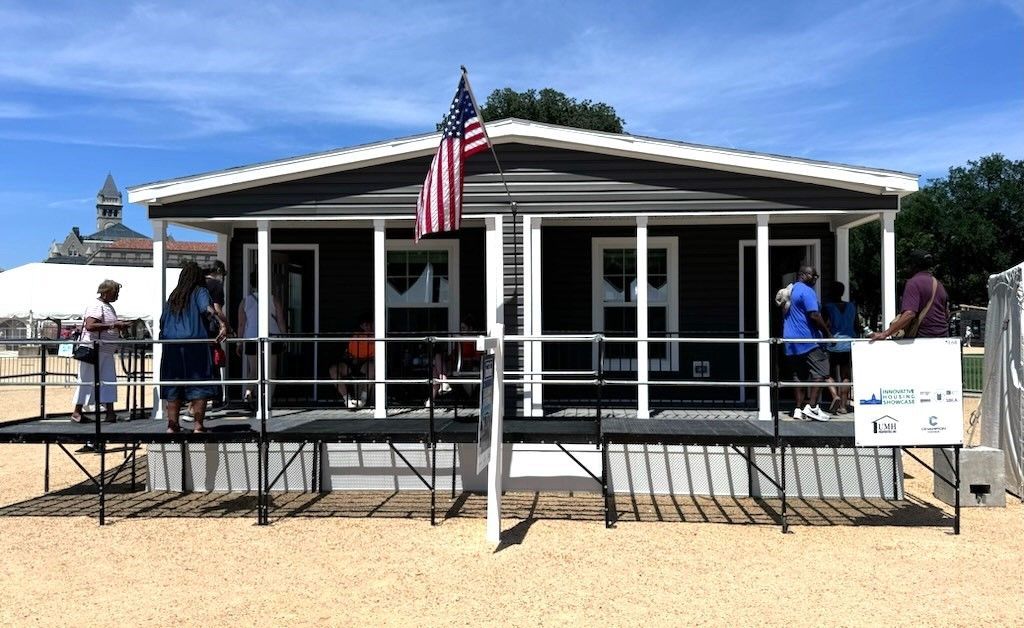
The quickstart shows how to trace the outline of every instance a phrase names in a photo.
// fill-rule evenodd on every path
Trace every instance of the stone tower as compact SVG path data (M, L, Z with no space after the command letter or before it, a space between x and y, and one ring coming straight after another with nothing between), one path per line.
M122 196L109 172L104 184L97 194L96 213L97 224L96 231L100 232L115 225L122 223L122 213L123 207Z

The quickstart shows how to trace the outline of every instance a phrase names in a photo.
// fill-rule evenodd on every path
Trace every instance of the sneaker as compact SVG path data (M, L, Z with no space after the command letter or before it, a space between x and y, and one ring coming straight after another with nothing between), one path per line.
M446 376L442 375L441 374L440 378L439 394L447 394L451 392L452 388L448 382Z
M430 399L429 398L425 400L424 405L425 408L430 408L432 404Z
M358 407L358 403L357 399L347 398L345 402L346 407L349 409L357 409Z
M829 421L831 417L828 413L820 409L820 406L811 407L809 404L804 407L803 411L803 415L815 421Z
M804 420L804 414L802 409L798 407L793 409L792 415L793 420Z

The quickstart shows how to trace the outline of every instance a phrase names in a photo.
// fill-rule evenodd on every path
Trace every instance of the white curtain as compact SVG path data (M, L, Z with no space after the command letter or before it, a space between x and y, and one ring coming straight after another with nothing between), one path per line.
M1024 403L1024 376L1022 326L1024 315L1024 263L1004 272L989 277L989 302L986 321L984 380L982 407L982 444L1004 451L1007 488L1024 500L1024 419L1021 414Z

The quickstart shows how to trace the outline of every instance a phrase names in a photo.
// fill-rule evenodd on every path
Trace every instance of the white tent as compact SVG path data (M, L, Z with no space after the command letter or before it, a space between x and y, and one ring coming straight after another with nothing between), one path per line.
M97 296L96 289L103 280L110 279L122 284L119 299L113 305L121 318L150 318L157 303L155 270L149 267L102 266L31 263L0 273L0 319L39 319L49 317L60 319L79 319L86 306ZM170 291L176 284L180 269L166 269L167 286Z
M1024 322L1024 263L1004 272L989 277L989 303L986 324L984 378L982 405L982 444L1003 450L1005 458L1007 489L1024 500L1024 419L1021 414L1024 403L1024 376L1022 326Z

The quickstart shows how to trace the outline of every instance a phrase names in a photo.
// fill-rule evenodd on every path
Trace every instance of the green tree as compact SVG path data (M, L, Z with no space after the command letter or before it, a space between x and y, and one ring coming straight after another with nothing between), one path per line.
M904 282L910 271L901 263L911 249L920 248L933 252L937 264L936 272L946 287L953 303L987 304L987 277L1024 260L1024 160L1010 161L1000 154L993 154L959 167L952 167L946 177L930 180L920 191L905 198L896 220L897 282ZM877 224L869 224L851 231L851 283L861 302L870 310L876 311L880 300L879 278L880 236Z
M618 133L624 133L624 122L617 114L614 108L604 103L587 100L579 101L551 88L546 88L539 91L532 89L521 92L509 88L493 90L480 110L485 121L506 118L516 118L577 128ZM438 131L443 126L439 122Z

